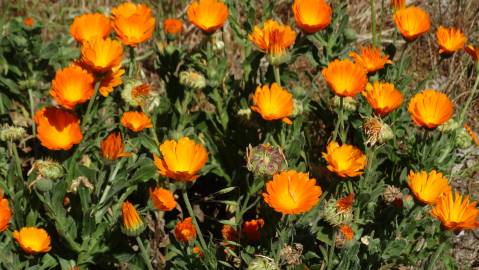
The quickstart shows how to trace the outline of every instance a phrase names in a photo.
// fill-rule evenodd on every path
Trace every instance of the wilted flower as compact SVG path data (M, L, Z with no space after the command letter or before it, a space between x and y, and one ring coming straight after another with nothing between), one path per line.
M399 107L402 103L404 98L401 92L395 88L393 84L389 83L382 83L378 81L374 81L374 84L368 83L365 90L363 94L366 98L368 102L374 110L377 113L381 116L384 116L388 114Z
M205 165L208 159L208 153L206 149L203 145L195 143L196 142L186 137L181 137L178 141L172 140L167 140L160 145L160 151L162 155L162 159L154 155L154 160L155 164L159 170L161 175L180 181L190 182L195 180L199 177L198 173Z
M162 188L156 187L155 189L151 190L150 191L150 197L153 203L158 210L163 211L169 211L173 210L176 206L176 202L173 195L171 191Z
M386 64L392 64L393 62L389 60L389 56L383 56L380 49L372 46L360 47L360 54L353 52L348 53L353 59L355 63L360 65L364 68L370 73L383 69Z
M355 195L354 193L349 193L346 197L340 198L336 203L336 208L339 213L350 212L352 211L353 203L354 203Z
M351 96L351 97L356 95L364 90L368 81L367 75L367 71L361 65L353 63L349 59L339 60L337 59L329 63L327 67L322 70L322 74L328 85L335 94L342 97Z
M173 37L177 35L182 32L183 28L183 23L180 19L168 18L170 19L165 19L163 22L163 28L165 32L168 36Z
M293 170L282 172L274 175L272 180L266 183L266 192L262 194L266 203L276 211L285 214L299 214L307 212L317 204L322 193L321 187L316 185L316 180L313 178L310 179L308 173L300 173Z
M276 83L272 83L270 88L268 85L258 86L255 93L253 97L253 106L250 108L255 111L261 115L263 119L271 121L272 120L281 120L285 123L292 124L291 120L288 117L292 115L293 111L293 99L292 94L285 89L280 86Z
M80 185L82 185L91 191L94 190L94 186L93 185L87 177L83 176L80 176L74 179L73 180L70 186L67 190L67 192L71 193L75 193L77 192Z
M456 28L447 28L440 26L436 32L436 36L439 47L439 53L447 55L454 53L454 52L464 48L467 39L462 31Z
M234 250L235 248L235 246L227 242L238 242L239 239L237 231L231 226L226 224L224 224L221 231L222 236L224 241L223 240L222 245L229 249Z
M203 31L209 33L213 32L221 28L226 21L229 15L228 8L224 3L217 0L198 0L193 2L188 6L187 13L189 21L197 27Z
M137 236L143 232L146 227L145 223L143 222L136 209L129 201L125 201L122 205L122 215L123 217L122 232L129 236Z
M441 174L433 170L428 173L425 171L418 172L410 171L407 183L411 190L414 194L417 199L424 203L429 204L435 204L442 195L451 191L451 187L449 186L448 179Z
M83 63L90 68L96 72L103 73L111 70L121 65L123 54L123 49L122 45L119 41L110 39L110 38L105 39L101 38L96 38L86 42L82 45L81 52L81 58Z
M354 236L354 232L351 227L352 226L346 225L341 225L339 229L339 232L340 233L336 234L335 244L338 248L342 248L346 246L353 240Z
M282 151L279 147L275 147L268 144L262 144L255 147L249 145L246 152L247 164L247 169L252 172L259 176L267 175L271 176L284 169L287 168L287 162Z
M476 206L477 202L469 202L469 196L464 197L457 192L453 195L451 190L446 195L441 197L437 202L434 208L432 209L431 214L439 220L446 229L451 230L458 231L466 229L475 229L479 227L479 210Z
M63 69L57 71L55 77L52 82L50 94L58 104L68 109L73 109L78 104L88 101L94 95L94 76L86 70L77 65L73 64Z
M295 0L292 7L296 22L299 28L308 33L314 33L327 27L331 23L332 15L332 10L330 5L326 1L322 0Z
M24 251L29 254L45 253L51 250L51 239L49 235L45 230L41 228L31 227L23 227L19 231L15 230L13 233L13 237Z
M478 133L475 133L469 125L465 124L464 123L464 128L467 132L472 140L476 145L479 145L479 138L477 134Z
M395 12L394 17L394 21L398 29L405 39L409 41L413 41L414 40L423 34L429 31L430 27L430 19L428 13L419 7L412 6L410 7L402 8Z
M59 163L55 161L46 159L48 160L38 160L34 162L33 167L32 169L36 169L41 177L53 180L61 178L64 174L64 170L63 166Z
M422 92L417 94L413 96L409 103L408 110L411 115L412 120L419 126L430 128L435 128L440 125L444 123L452 117L454 109L453 108L453 104L446 94L433 90L427 89Z
M258 256L250 262L248 266L247 270L278 270L280 269L278 265L275 263L273 259L263 256Z
M340 108L341 104L341 100L343 103L343 107L346 111L350 112L354 112L357 110L358 102L356 98L347 96L346 97L342 97L335 95L334 95L332 99L332 104L334 108Z
M391 185L387 185L383 194L384 201L389 204L393 204L397 206L397 207L401 207L402 205L403 199L402 201L403 195L400 189L396 187Z
M102 96L106 97L112 92L114 88L122 84L124 82L123 81L122 77L125 72L126 71L120 67L122 66L116 66L118 67L114 67L106 73L105 74L101 81L99 88L99 92Z
M260 240L261 236L260 232L262 228L264 225L264 220L260 218L258 219L254 219L247 221L246 220L243 224L242 231L250 242L255 242Z
M6 124L0 127L0 140L5 142L10 141L16 141L21 139L25 137L26 136L26 132L24 128L22 127L11 126L7 124Z
M474 62L479 63L479 47L476 47L471 44L470 44L465 47L466 52L472 57L473 61L476 61Z
M124 112L121 118L121 124L125 127L135 132L139 132L146 128L152 128L153 126L150 119L147 115L142 112L131 111L129 112Z
M111 33L111 28L110 19L102 14L98 13L94 13L90 14L85 14L75 17L73 22L70 27L70 32L73 37L77 42L81 43L97 38L105 38Z
M442 124L437 127L437 131L438 130L445 133L453 131L458 129L460 126L458 122L452 118L449 119L449 120Z
M390 126L383 122L380 118L376 117L367 118L363 125L363 129L367 137L366 145L370 147L375 145L377 143L381 144L385 142L394 138L394 134Z
M175 228L175 235L176 239L180 242L188 242L195 239L196 237L196 230L193 224L192 223L192 217L187 217L189 218L185 218L182 222L178 221Z
M327 222L333 226L339 226L342 224L348 224L352 221L353 217L352 206L352 201L349 207L344 207L344 205L338 204L338 200L332 198L328 200L324 203L323 213L323 217ZM343 201L344 202L350 198L346 196Z
M12 214L12 212L7 199L3 197L3 190L0 189L0 232L2 232L6 230L8 228L9 224Z
M357 176L362 175L367 163L367 159L363 152L354 146L346 144L340 146L337 142L331 141L327 147L327 152L322 152L323 158L327 160L328 165L327 167L330 171L335 173L341 177L353 177Z
M130 2L126 2L112 9L112 18L113 16L112 25L119 39L125 44L134 47L152 37L155 27L155 19L150 8L149 8L144 4L137 4Z
M34 120L37 126L37 137L43 146L51 150L69 150L75 144L81 143L83 136L80 129L80 121L77 116L70 112L65 110L53 107L45 107L35 113Z
M102 140L100 144L101 148L101 154L105 159L112 160L116 160L122 157L127 157L131 156L131 153L125 152L124 149L124 143L123 145L121 134L118 132L112 132L103 140Z
M303 247L304 246L299 243L294 243L294 246L287 245L283 248L281 249L280 254L281 259L287 263L285 264L292 265L298 265L302 263L301 257L303 252Z
M207 83L205 77L200 73L193 70L188 70L186 71L181 71L179 75L180 83L181 84L189 88L196 89L202 89L206 87Z

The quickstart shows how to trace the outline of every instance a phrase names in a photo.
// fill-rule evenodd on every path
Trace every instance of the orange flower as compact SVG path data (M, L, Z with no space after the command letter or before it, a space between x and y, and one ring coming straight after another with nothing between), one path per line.
M161 188L157 187L153 190L150 190L150 197L153 203L158 210L163 211L169 211L173 210L176 206L176 202L173 195L171 191Z
M113 23L112 21L113 27L120 40L126 45L135 46L151 38L155 28L155 19L150 8L143 4L135 4L131 2L126 2L112 9Z
M178 35L183 29L183 24L181 20L177 19L165 19L163 23L163 27L166 34L174 36Z
M189 217L180 222L177 222L175 229L175 236L178 241L183 242L188 242L196 238L196 230L193 224L192 223L192 219L193 218Z
M109 38L105 39L99 38L87 41L83 44L81 50L81 58L84 64L96 72L103 73L121 65L123 54L123 48L120 42L116 40L112 40Z
M146 227L146 226L139 215L136 209L129 201L125 201L122 205L122 210L123 222L122 231L126 234L130 236L136 236L140 234Z
M363 174L363 171L366 166L367 162L366 156L363 153L363 152L354 146L346 144L340 146L337 142L331 141L327 147L327 152L322 154L326 160L328 164L327 168L341 177L355 177Z
M388 114L399 107L402 103L404 98L401 92L395 88L393 84L389 83L381 83L375 80L373 84L368 83L365 90L363 94L366 98L368 102L377 114L384 116Z
M121 118L121 124L125 127L135 132L137 132L141 131L146 128L151 128L153 127L150 119L147 115L142 112L131 111L129 112L124 112Z
M101 155L106 159L111 160L115 160L120 158L121 157L127 157L131 156L131 153L125 152L124 151L124 143L123 145L121 134L118 132L112 132L102 141L101 142Z
M422 92L417 94L411 99L409 103L408 110L411 115L412 119L417 125L429 128L435 128L440 125L444 123L452 117L454 109L453 110L453 105L449 98L443 93L433 90L427 89Z
M49 235L45 230L41 228L31 227L23 227L19 231L15 230L13 233L13 237L24 251L29 254L45 253L51 250L51 239Z
M5 231L8 227L12 214L12 212L9 206L8 200L4 198L3 197L3 192L0 188L0 232L1 232Z
M228 8L224 3L216 0L198 0L193 2L188 6L187 13L189 21L203 31L209 33L211 33L219 29L223 26L229 15Z
M440 26L436 33L436 37L438 42L439 48L439 53L447 55L464 48L467 39L462 31L456 28L447 28Z
M262 28L255 26L252 33L248 36L251 41L257 46L259 50L265 53L275 56L283 55L287 49L293 45L296 37L296 34L292 28L288 26L283 25L275 21L270 19L265 22Z
M471 44L469 44L469 45L465 47L466 52L470 55L475 62L479 62L479 47L475 47Z
M464 127L469 135L476 145L479 145L479 139L478 135L474 132L470 126L466 124L464 124Z
M111 30L110 20L102 14L98 13L94 13L92 14L84 14L80 16L75 17L73 22L70 27L70 32L73 37L77 42L81 43L97 38L106 38L110 34Z
M355 194L354 193L351 193L346 196L347 197L340 198L342 199L337 200L336 205L338 212L347 212L351 211L354 202L355 196Z
M194 253L200 257L202 257L200 258L204 257L204 255L200 248L201 247L196 246L194 247L193 248L193 253Z
M73 109L78 104L88 101L94 95L94 76L77 65L73 64L68 67L57 71L51 87L50 94L59 104L68 109Z
M102 80L100 84L99 91L102 96L106 97L112 92L114 88L122 84L124 82L123 81L122 77L125 72L125 70L120 68L122 67L120 66L116 66L118 67L114 67L106 73Z
M365 47L360 47L360 54L354 52L350 52L349 55L354 59L355 63L359 64L365 68L369 73L375 72L379 70L384 68L385 64L392 64L393 62L389 60L389 56L382 56L381 50L372 46Z
M296 22L299 27L303 30L308 33L314 33L327 27L331 23L332 15L332 10L330 6L326 1L322 0L295 0L292 7Z
M260 232L261 229L264 225L264 220L260 218L261 219L254 219L243 223L243 227L242 229L246 236L250 242L255 242L259 241L261 237Z
M407 183L417 199L424 203L429 204L435 204L443 194L447 193L451 191L451 187L449 186L448 179L441 174L433 170L429 174L425 171L418 172L410 171Z
M391 6L394 10L398 10L403 8L406 7L406 0L391 0Z
M314 207L317 204L322 193L321 187L317 186L314 178L310 179L308 173L300 173L293 170L282 172L274 175L272 180L266 183L266 192L262 194L266 203L276 211L285 214L300 214L308 211Z
M227 241L236 242L238 241L238 236L237 232L232 226L224 224L221 231L222 236L225 241L223 244L223 245L227 246L231 246L231 244L227 243Z
M354 96L364 90L366 85L368 81L367 75L367 71L360 65L352 62L348 59L340 60L337 59L329 63L327 67L322 70L322 74L328 85L336 95L343 97L350 96Z
M394 21L398 29L406 40L413 41L421 35L429 31L430 27L430 19L428 13L419 7L412 6L400 9L394 14Z
M479 227L479 210L476 206L478 202L469 202L469 196L462 197L457 191L453 197L452 190L440 198L434 208L432 209L431 214L439 220L446 229L450 230L454 230L458 231L466 229L474 229Z
M80 121L77 116L70 112L59 108L51 107L45 107L35 113L34 120L37 126L37 136L43 146L51 150L70 150L74 144L80 143L83 138L80 127Z
M340 228L340 232L344 235L345 239L349 241L353 240L354 236L354 232L350 226L348 225L342 225Z
M25 19L24 17L23 24L28 27L32 27L34 24L34 19L30 17L26 17Z
M253 106L250 108L255 111L261 115L263 119L271 121L272 120L281 120L285 123L292 124L292 123L288 116L292 115L293 111L293 98L291 93L284 89L276 83L272 83L270 88L268 85L258 86L255 93L253 97Z
M156 156L154 156L154 160L155 164L160 171L161 175L180 181L190 182L197 179L199 170L205 165L208 159L208 153L205 147L201 144L197 144L192 140L187 137L181 137L178 141L172 140L167 140L160 145L160 150L163 160Z

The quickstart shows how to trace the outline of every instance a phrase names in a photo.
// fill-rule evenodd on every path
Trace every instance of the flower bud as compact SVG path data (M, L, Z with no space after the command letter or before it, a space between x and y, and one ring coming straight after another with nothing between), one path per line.
M211 41L212 41L212 47L214 51L218 52L223 50L225 45L222 39L221 32L216 32L218 33L213 34Z
M445 133L453 131L459 128L459 123L452 118L451 118L443 124L437 127L437 129L441 132Z
M262 144L253 148L250 144L248 147L246 156L247 162L247 169L251 172L258 176L270 176L288 167L286 160L282 151L279 147L275 147L268 144Z
M458 148L465 149L470 147L473 145L473 141L470 136L466 129L462 127L456 131L455 143Z
M250 120L252 112L250 108L246 108L244 109L240 109L237 113L237 115L247 120Z
M247 270L278 270L280 269L278 265L273 261L273 259L263 256L258 256L253 260L252 260L248 266Z
M38 160L34 163L33 167L38 170L38 172L42 178L50 179L51 180L55 180L60 178L63 177L64 173L64 169L62 165L55 161L51 160Z
M357 34L353 28L347 27L345 30L344 35L346 39L346 40L351 41L355 41L357 38Z
M383 198L385 202L389 204L393 204L399 208L400 207L402 207L402 203L403 203L402 199L403 195L399 188L396 187L391 185L387 185L385 190L383 194Z
M333 198L329 200L324 204L323 213L323 218L329 223L334 226L339 226L342 224L348 224L352 221L353 217L352 209L351 209L347 211L339 211L337 205L337 200Z
M403 204L406 209L410 209L414 206L415 202L412 196L411 195L407 195L403 197Z
M340 97L336 95L333 98L333 107L338 108L340 107L340 102L342 98L343 100L343 108L347 111L351 112L355 112L357 109L358 101L353 97Z
M11 125L6 124L0 128L0 140L5 141L17 141L25 137L26 133L25 129L22 127L9 126Z
M189 88L196 89L202 89L206 87L206 80L204 76L200 73L193 70L187 70L189 71L184 71L180 72L179 76L180 80L180 84L181 84Z
M133 107L136 107L140 105L133 96L133 89L134 89L138 86L142 85L143 83L142 81L136 80L130 80L126 82L125 82L123 90L121 93L121 96L122 98L125 102L126 103Z
M270 64L274 66L278 66L282 64L290 62L291 56L289 52L283 52L285 53L277 54L268 54L268 60Z
M53 181L47 178L39 178L32 183L38 190L42 192L46 192L50 191L53 187ZM31 185L30 186L31 188Z
M303 102L299 100L295 99L293 99L293 112L291 116L294 117L295 117L302 114L304 111L304 109Z

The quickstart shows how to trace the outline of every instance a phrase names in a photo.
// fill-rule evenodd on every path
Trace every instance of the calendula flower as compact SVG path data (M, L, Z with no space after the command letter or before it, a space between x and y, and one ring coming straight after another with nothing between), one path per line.
M142 112L131 111L129 112L124 112L121 118L121 124L125 127L132 131L137 132L141 131L146 128L152 128L153 126L150 119L147 115Z
M3 198L3 192L0 188L0 232L7 230L12 214L12 212L9 206L8 200L5 198Z
M407 183L417 199L424 203L429 204L435 204L443 194L450 192L451 188L446 177L439 173L434 170L428 173L425 171L418 172L410 171Z
M59 108L51 107L45 107L35 113L34 120L37 126L37 137L43 146L51 150L68 150L75 144L80 143L83 137L80 127L80 121L77 116L70 112Z
M102 14L98 13L94 13L90 14L85 14L75 17L73 22L70 27L70 32L72 36L76 41L80 43L97 38L105 38L111 33L111 28L110 19Z
M112 25L118 37L125 45L136 46L140 43L144 42L152 37L155 27L155 19L150 8L149 8L144 4L137 4L130 2L126 2L112 9L112 18L113 16Z
M224 24L228 17L229 13L227 6L223 2L216 0L198 0L191 3L188 7L187 12L188 20L193 24L204 32L211 33L221 28Z
M365 90L366 91L362 91L364 96L375 112L381 116L384 116L388 114L399 107L402 103L404 98L401 92L395 88L393 84L389 83L382 83L378 81L374 81L374 84L368 83Z
M434 208L432 209L431 214L438 219L447 230L451 230L458 231L466 229L475 229L479 227L479 210L476 206L477 202L469 202L469 196L464 197L457 192L453 197L452 190L440 198Z
M19 231L15 230L13 233L13 237L19 245L26 253L31 254L45 253L51 250L51 239L49 235L45 230L41 228L31 227L23 227Z
M158 210L163 211L169 211L173 210L176 206L176 202L173 195L171 191L158 187L154 188L156 189L150 190L150 197L153 203Z
M34 20L32 17L28 17L24 18L23 22L24 26L28 27L32 27L33 26L35 21Z
M123 233L124 233L129 236L137 236L143 232L146 227L145 223L143 222L136 209L129 201L126 201L122 203L122 214L123 220L122 229Z
M292 115L293 111L293 99L292 94L287 91L277 84L273 83L270 88L268 85L258 86L255 93L253 97L253 106L250 108L255 111L261 115L263 119L271 121L272 120L281 120L285 123L292 124L291 120L288 117Z
M221 244L227 248L231 248L229 249L234 250L235 246L227 242L238 242L239 237L237 232L232 226L224 224L222 228L221 233L224 241Z
M192 223L192 217L187 217L189 218L185 218L182 222L178 221L175 228L175 236L178 242L188 242L194 240L196 237L196 230L193 224Z
M342 235L344 236L347 241L349 241L353 240L354 236L354 232L351 227L352 226L346 225L342 225L339 230Z
M477 145L479 145L479 137L472 129L469 125L465 124L464 123L464 128L466 131L470 136L473 142Z
M173 36L175 36L182 32L183 28L183 22L179 19L175 19L171 18L169 19L165 19L163 23L163 28L166 34Z
M341 177L353 177L358 176L363 174L363 171L367 164L367 160L365 154L360 150L354 146L346 144L340 145L336 142L332 141L328 144L326 153L322 152L323 158L327 160L328 165L327 167L330 171L335 173Z
M335 94L342 97L352 96L356 95L364 90L368 81L367 75L367 71L361 65L353 63L349 59L339 60L337 59L329 63L327 67L322 70L322 74L328 85Z
M393 18L396 25L398 29L405 39L409 41L413 41L414 40L423 34L429 31L430 27L430 19L428 13L422 9L414 6L403 8L396 11Z
M390 4L393 9L394 10L398 10L403 8L406 7L406 0L391 0L391 3Z
M266 184L266 192L262 194L265 201L274 210L283 214L299 214L307 212L317 204L322 193L321 187L317 186L314 178L310 179L308 173L301 173L291 170L274 175L272 180L268 181Z
M118 159L122 157L127 157L131 156L131 153L125 152L124 149L124 143L123 145L121 134L118 132L112 132L103 140L102 140L100 145L101 147L101 155L106 159L110 160L114 160Z
M456 28L448 28L440 26L436 32L436 36L439 47L439 53L447 55L451 54L463 48L464 48L467 39L463 32Z
M469 54L476 63L479 63L479 47L475 47L474 45L470 44L469 45L465 47L466 52Z
M264 220L260 218L258 219L254 219L247 221L246 220L243 224L242 231L250 242L255 242L260 240L261 236L260 232L262 228L264 225Z
M427 89L422 92L417 94L411 99L409 103L408 110L414 123L420 126L431 128L435 128L449 120L452 116L454 111L453 104L449 98L443 93L439 92L435 90Z
M155 164L159 170L161 175L180 181L190 182L195 180L199 177L198 173L208 160L208 153L206 149L203 145L195 143L195 142L187 137L181 137L178 141L172 140L167 140L160 145L160 151L162 155L162 159L154 155L154 160Z
M78 104L88 101L94 95L94 76L79 66L74 64L56 72L55 78L53 79L50 94L58 104L68 109L73 109Z
M342 199L337 200L336 205L337 211L341 213L344 212L351 212L355 197L355 195L354 193L351 193L346 196L347 197L340 198Z
M122 84L124 82L123 81L122 77L125 72L126 71L120 67L122 66L116 66L118 67L114 67L106 73L105 74L100 83L99 90L100 94L105 97L107 97L114 89L116 87Z
M383 56L380 49L372 46L360 47L360 54L354 52L350 52L349 55L354 59L355 63L362 66L370 73L383 69L386 64L392 64L392 62L387 55Z
M330 5L326 1L322 0L295 0L292 7L296 22L299 28L308 33L314 33L327 27L331 23L332 15L332 10Z
M194 253L198 256L202 258L203 256L204 258L204 255L199 246L196 246L192 248L193 253Z
M110 38L105 39L101 38L95 38L84 43L81 48L81 58L83 63L90 68L96 72L103 73L112 70L112 69L121 65L123 54L123 49L122 45L119 41L110 39Z

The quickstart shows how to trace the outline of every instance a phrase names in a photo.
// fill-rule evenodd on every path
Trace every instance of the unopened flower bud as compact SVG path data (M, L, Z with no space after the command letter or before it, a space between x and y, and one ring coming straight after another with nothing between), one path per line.
M415 202L413 197L411 195L407 195L403 197L403 204L406 209L410 209L414 206Z
M273 261L273 259L263 256L259 256L252 260L249 265L247 269L250 270L278 270L280 269L278 265Z
M64 174L64 170L63 166L59 163L55 161L49 160L38 160L34 163L33 167L38 170L38 172L42 178L50 179L51 180L55 180L61 178Z
M284 53L276 54L268 54L268 60L270 64L274 66L278 66L282 64L290 62L291 56L289 52L282 52Z
M25 137L26 133L25 129L22 127L9 126L7 123L0 128L0 140L5 141L16 141L21 139Z
M121 96L122 98L125 102L126 103L133 107L139 106L140 105L133 96L133 89L134 89L138 86L142 85L143 83L142 81L138 80L130 80L126 82L125 82L123 90L121 93Z
M461 127L463 128L458 129L456 133L455 142L456 146L462 149L465 149L472 146L473 145L473 141L472 139L465 128Z
M212 47L214 51L219 51L223 50L225 45L222 39L221 32L216 32L218 33L213 34L212 39Z
M252 112L250 108L246 108L244 109L240 109L237 113L237 115L247 120L249 120L251 117Z
M353 28L347 27L345 30L344 35L346 39L346 40L351 41L355 41L357 38L357 34L355 30Z
M343 99L343 107L346 111L353 112L357 110L358 101L353 97L340 97L335 95L333 98L333 105L335 108L339 108L340 106L341 99Z
M450 119L441 125L436 128L441 132L445 133L453 131L459 128L459 123L452 118Z
M287 167L287 163L282 151L279 147L275 147L268 144L262 144L253 148L250 144L247 149L247 169L253 173L258 176L271 176Z
M323 218L329 223L333 226L339 226L342 224L348 224L352 221L353 217L353 215L352 210L344 211L339 211L338 207L337 206L337 200L333 198L329 200L324 204L323 213Z
M291 116L294 117L295 117L302 114L304 111L304 109L303 102L299 100L295 99L293 99L293 112Z
M38 190L42 192L46 192L50 191L53 187L53 181L47 178L39 178L32 183Z
M189 71L184 71L180 72L179 76L180 80L180 84L181 84L189 88L196 89L202 89L206 87L206 80L204 76L200 73L193 70L187 70Z

